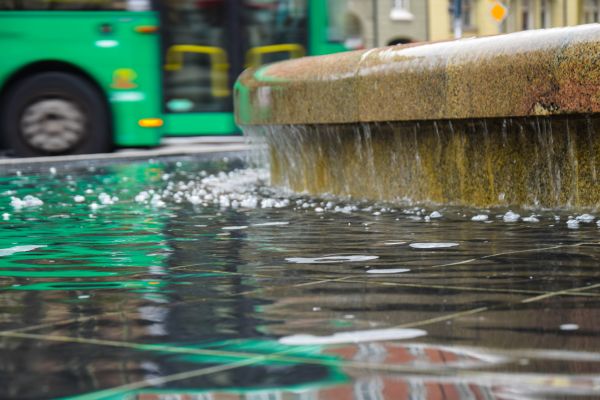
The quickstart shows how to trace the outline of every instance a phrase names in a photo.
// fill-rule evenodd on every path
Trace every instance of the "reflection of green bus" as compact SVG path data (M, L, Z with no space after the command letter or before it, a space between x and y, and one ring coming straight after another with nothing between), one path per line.
M345 4L344 0L0 0L0 139L4 148L9 148L19 155L70 154L105 151L115 146L152 146L158 144L162 135L232 134L236 131L232 115L231 84L244 67L310 54L323 54L347 49L339 35L339 18L327 9Z

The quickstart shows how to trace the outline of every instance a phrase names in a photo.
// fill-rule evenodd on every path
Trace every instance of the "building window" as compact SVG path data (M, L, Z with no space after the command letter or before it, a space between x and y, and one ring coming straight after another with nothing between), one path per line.
M392 0L392 6L390 14L390 19L397 21L411 21L414 19L414 15L410 11L410 0Z
M462 3L462 14L463 26L467 28L468 29L474 27L475 25L473 17L473 1L471 0L463 0Z
M583 19L584 23L595 23L600 22L600 0L585 0L583 10Z
M523 0L521 10L521 29L526 30L533 29L533 17L531 0Z
M541 28L549 28L552 26L551 15L551 10L552 4L551 0L541 0L540 7L540 24Z

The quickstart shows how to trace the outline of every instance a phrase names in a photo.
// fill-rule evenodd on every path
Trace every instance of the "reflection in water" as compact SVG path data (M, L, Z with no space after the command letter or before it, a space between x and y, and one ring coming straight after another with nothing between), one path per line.
M598 229L594 215L556 210L510 210L513 214L532 215L539 221L505 220L508 209L476 209L407 204L377 204L330 197L322 199L277 192L264 185L264 172L250 169L229 172L241 166L238 161L178 159L114 165L56 165L53 170L4 171L0 178L0 342L0 398L40 398L55 397L165 399L249 399L280 398L303 399L505 398L598 395L600 364L599 331L594 321L600 317ZM37 198L43 203L26 207L11 200ZM578 220L578 229L570 229L569 220Z

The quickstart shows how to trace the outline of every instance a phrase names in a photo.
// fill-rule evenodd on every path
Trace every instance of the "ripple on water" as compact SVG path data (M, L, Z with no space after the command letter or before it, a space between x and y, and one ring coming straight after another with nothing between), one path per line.
M459 244L458 243L450 242L439 242L437 243L431 242L429 243L412 243L409 245L411 248L418 249L435 249L450 248L459 246Z
M280 226L289 225L289 222L285 221L279 221L277 222L256 223L251 225L251 226L256 227L261 227L276 226Z
M288 345L323 345L332 344L355 343L409 339L425 336L427 332L420 329L405 329L392 328L388 329L382 329L346 332L340 332L327 336L318 336L307 334L299 334L283 337L279 339L280 343Z
M220 229L227 231L239 230L243 230L248 228L248 226L225 226Z
M311 258L307 257L290 257L285 260L291 263L306 264L318 264L333 263L356 262L363 262L378 259L378 256L362 255L355 255L341 256L333 255L331 256L327 256Z

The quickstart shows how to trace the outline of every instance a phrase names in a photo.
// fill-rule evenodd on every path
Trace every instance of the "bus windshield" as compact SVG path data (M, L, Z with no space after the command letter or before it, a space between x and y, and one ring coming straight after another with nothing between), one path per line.
M130 11L147 11L151 9L151 0L0 0L0 10L38 11L53 10L76 11L82 11L86 10L93 11L111 11L115 10Z

